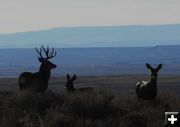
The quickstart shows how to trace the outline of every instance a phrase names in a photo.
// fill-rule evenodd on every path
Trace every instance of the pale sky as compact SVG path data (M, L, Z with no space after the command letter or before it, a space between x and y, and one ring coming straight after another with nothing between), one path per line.
M180 23L180 0L0 0L0 33L11 33L27 31L41 30L46 29L58 27L85 26L112 26L129 25L164 24L175 24Z

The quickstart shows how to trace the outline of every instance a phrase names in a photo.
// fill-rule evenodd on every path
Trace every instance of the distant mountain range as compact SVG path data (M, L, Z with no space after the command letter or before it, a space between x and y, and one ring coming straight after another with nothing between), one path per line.
M142 46L168 45L176 45L180 44L180 24L172 24L168 25L156 25L124 26L120 26L98 27L75 27L57 28L46 30L37 31L25 32L10 34L0 34L0 48L29 48L41 45L42 44L47 44L62 48L63 47L119 47L126 47L133 46L137 47Z

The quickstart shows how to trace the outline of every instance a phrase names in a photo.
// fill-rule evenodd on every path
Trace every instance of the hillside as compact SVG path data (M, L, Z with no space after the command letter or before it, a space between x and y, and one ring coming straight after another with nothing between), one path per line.
M180 40L180 24L175 24L173 25L163 25L135 26L129 26L95 27L73 27L61 28L57 28L46 30L37 31L25 32L10 34L0 34L0 47L3 48L20 48L33 47L38 46L44 42L44 43L58 47L62 48L63 47L105 47L138 46L149 46L162 45L175 44L179 44Z

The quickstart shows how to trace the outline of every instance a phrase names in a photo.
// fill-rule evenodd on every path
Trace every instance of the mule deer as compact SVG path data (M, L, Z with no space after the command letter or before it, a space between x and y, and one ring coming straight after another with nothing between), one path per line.
M145 100L152 100L156 98L157 94L157 81L158 71L162 68L162 64L159 64L157 68L155 68L151 67L151 65L147 63L146 62L146 66L151 72L151 80L149 81L139 81L136 85L136 91L137 97Z
M68 73L66 77L67 79L67 81L65 87L66 88L68 92L81 91L92 91L93 89L93 87L88 87L80 88L76 89L73 84L74 84L74 82L76 79L76 75L73 75L72 79Z
M29 91L44 93L48 86L48 81L50 78L51 73L51 69L57 68L55 67L57 66L48 60L56 56L56 52L54 48L50 52L49 47L46 48L42 45L39 50L36 47L35 49L39 56L38 59L41 64L39 70L39 72L33 73L29 72L25 72L21 74L20 75L18 81L20 90L31 90ZM42 51L44 51L45 57L43 57L43 55Z

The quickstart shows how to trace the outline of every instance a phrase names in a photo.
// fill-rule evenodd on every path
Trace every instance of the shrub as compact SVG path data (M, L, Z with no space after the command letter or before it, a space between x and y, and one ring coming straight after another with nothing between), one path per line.
M127 96L113 96L104 91L84 92L79 92L69 93L62 95L48 91L42 95L40 94L28 92L28 91L13 93L2 91L0 91L0 126L3 127L67 127L125 127L164 127L164 111L178 111L180 108L180 100L177 96L172 94L162 93L158 96L156 100L150 102L148 101L141 101L137 99L135 95Z

